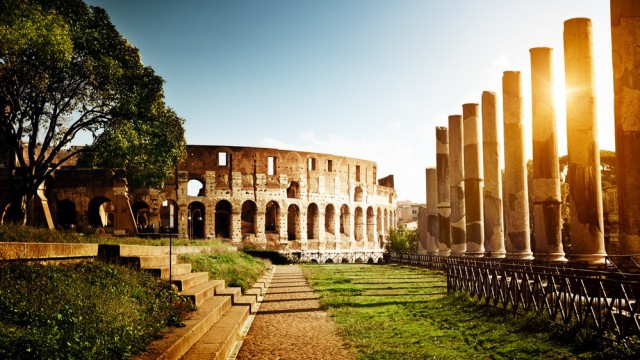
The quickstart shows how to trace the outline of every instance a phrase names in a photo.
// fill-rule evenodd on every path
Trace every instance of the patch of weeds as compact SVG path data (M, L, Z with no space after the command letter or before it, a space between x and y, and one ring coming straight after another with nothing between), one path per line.
M243 252L227 252L209 252L197 254L190 254L180 255L180 260L191 263L194 271L204 271L208 272L211 279L220 279L225 280L226 286L236 286L240 287L245 291L249 289L261 275L265 272L269 265L268 261L255 258Z

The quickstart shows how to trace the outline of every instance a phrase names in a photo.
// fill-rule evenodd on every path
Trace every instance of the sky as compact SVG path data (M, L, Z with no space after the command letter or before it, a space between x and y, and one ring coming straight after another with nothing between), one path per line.
M186 0L88 0L89 4L105 8L119 32L140 50L143 62L164 78L166 103L185 119L187 144L265 147L333 154L376 161L379 177L393 174L399 199L425 203L425 167L435 167L435 126L447 126L448 115L461 114L463 103L479 103L484 89L498 93L498 120L502 120L501 78L504 70L522 71L526 153L531 159L530 47L550 47L554 49L554 60L559 155L566 154L563 42L563 22L571 18L586 17L592 19L600 149L614 150L613 100L609 0L539 0L535 1L477 0Z

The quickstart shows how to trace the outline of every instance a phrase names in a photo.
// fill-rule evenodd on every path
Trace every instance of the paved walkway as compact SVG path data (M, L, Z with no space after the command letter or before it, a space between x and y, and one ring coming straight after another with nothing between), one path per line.
M338 333L335 324L319 306L318 297L307 284L300 268L295 265L276 266L276 271L258 312L237 356L237 360L266 359L349 359L355 359L355 355L346 342Z

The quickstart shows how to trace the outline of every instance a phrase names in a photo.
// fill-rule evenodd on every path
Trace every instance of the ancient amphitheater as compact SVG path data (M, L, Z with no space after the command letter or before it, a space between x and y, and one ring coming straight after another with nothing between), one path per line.
M116 235L173 233L180 237L203 238L218 237L239 245L278 250L298 258L321 262L375 262L380 261L388 231L396 225L396 194L392 175L377 180L376 162L325 154L249 147L190 145L186 159L162 190L127 188L126 179L99 169L85 169L70 165L57 171L40 197L45 205L42 219L62 228L74 227L86 232L108 233ZM1 205L5 209L8 197L5 192Z

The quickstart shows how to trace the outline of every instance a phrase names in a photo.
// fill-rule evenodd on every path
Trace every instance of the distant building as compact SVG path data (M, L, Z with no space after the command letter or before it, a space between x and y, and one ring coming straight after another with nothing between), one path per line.
M418 215L419 211L421 207L426 207L426 204L413 203L413 202L407 200L403 201L398 201L397 204L398 224L404 224L410 229L417 229ZM416 224L410 224L414 222Z

